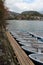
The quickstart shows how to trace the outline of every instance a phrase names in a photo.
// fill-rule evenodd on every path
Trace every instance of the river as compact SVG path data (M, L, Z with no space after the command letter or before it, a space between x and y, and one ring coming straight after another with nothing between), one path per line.
M35 20L7 20L9 24L8 26L8 30L13 31L17 30L24 31L28 31L38 35L43 37L43 21Z

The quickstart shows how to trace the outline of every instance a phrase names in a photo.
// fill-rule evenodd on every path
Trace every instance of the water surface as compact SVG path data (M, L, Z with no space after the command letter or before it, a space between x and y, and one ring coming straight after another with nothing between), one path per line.
M8 20L9 23L8 28L10 31L20 30L23 31L27 31L32 32L39 35L43 36L43 21L36 20L32 21L24 20Z

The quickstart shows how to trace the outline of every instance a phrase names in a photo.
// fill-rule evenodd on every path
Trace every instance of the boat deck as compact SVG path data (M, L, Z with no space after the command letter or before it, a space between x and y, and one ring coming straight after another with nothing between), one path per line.
M6 34L10 43L10 44L13 48L14 52L15 53L18 60L20 64L21 65L34 65L34 64L26 54L19 45L9 32L6 32Z

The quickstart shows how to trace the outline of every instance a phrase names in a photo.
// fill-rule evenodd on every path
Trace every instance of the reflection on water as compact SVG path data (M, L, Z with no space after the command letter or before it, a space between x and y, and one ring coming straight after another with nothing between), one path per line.
M35 21L22 20L9 20L7 21L11 24L8 25L8 29L12 31L17 30L15 29L19 30L32 32L43 35L43 21L39 21L35 20L37 21L33 20Z

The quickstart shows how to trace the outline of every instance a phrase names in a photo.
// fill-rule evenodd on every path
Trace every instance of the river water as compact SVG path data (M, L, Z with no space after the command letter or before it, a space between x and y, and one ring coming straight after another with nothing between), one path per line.
M43 37L43 21L35 20L31 21L33 20L28 21L30 20L7 20L9 24L8 26L8 30L13 31L17 30L24 31L28 31L38 35Z

